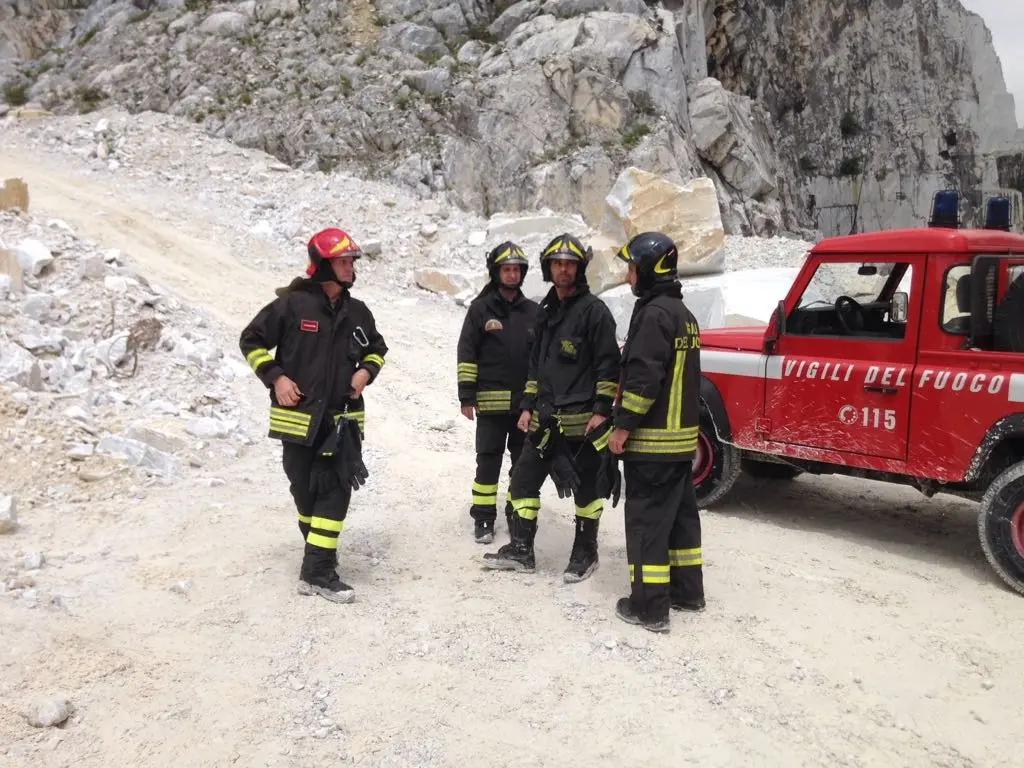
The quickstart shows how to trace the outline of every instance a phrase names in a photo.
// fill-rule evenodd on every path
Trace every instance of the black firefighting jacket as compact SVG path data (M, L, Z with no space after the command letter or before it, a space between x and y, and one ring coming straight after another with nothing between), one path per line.
M682 301L680 285L658 286L636 302L622 356L621 390L614 411L613 426L630 431L622 460L669 461L691 461L696 449L699 420L700 352L700 333L697 321Z
M310 446L321 432L321 423L325 417L332 418L331 427L347 406L349 415L364 428L365 414L363 397L350 402L348 396L352 377L357 369L366 369L373 383L383 366L388 347L376 327L373 315L364 303L343 290L334 308L319 284L297 277L289 287L277 290L278 297L260 310L240 335L240 349L252 369L269 390L271 403L270 410L269 437ZM277 403L273 387L274 379L282 374L293 380L304 397L295 407L284 407Z
M555 289L551 289L541 303L536 326L536 338L530 358L529 371L521 408L532 411L531 432L536 430L539 420L545 418L549 411L557 414L565 435L574 438L583 436L587 422L593 413L611 415L620 367L620 354L617 343L615 322L609 309L584 283L562 302L558 299Z
M511 302L507 301L498 289L484 292L471 303L466 314L457 347L457 380L459 401L463 405L476 405L481 414L517 413L527 376L529 358L534 339L534 328L539 305L519 292Z

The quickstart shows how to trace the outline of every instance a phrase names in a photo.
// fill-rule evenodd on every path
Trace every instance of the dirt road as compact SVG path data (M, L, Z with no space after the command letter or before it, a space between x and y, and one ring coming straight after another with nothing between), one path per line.
M579 586L560 581L571 540L571 506L546 486L538 536L538 575L482 572L466 512L473 461L471 424L459 417L454 394L454 346L462 309L362 282L357 292L369 302L391 347L382 377L367 391L371 484L357 492L340 551L343 578L357 588L357 602L344 607L294 594L301 545L274 443L263 440L234 463L206 466L226 483L212 489L192 480L151 491L143 501L100 504L82 519L66 519L59 505L34 511L18 534L0 540L4 561L31 547L56 554L46 576L64 605L30 610L0 598L0 763L11 766L549 766L696 765L707 766L1012 766L1019 765L1024 601L1001 586L979 552L971 504L863 482L807 478L776 485L742 484L731 506L703 516L708 611L696 617L674 615L671 635L656 637L615 620L612 604L627 586L620 508L605 510L600 570ZM120 248L136 266L184 297L216 308L225 345L232 349L240 327L286 277L251 270L222 248L216 210L162 187L143 194L78 174L58 159L4 147L0 176L21 175L29 181L33 210L62 218L97 241ZM63 730L33 730L18 714L30 698L64 691L77 713ZM262 424L265 394L255 379L240 388L251 418Z

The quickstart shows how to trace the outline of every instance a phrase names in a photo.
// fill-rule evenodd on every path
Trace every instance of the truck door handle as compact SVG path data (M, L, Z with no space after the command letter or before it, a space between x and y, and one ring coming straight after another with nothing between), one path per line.
M864 385L864 391L878 392L883 394L892 395L897 394L898 390L893 387L888 387L877 385Z

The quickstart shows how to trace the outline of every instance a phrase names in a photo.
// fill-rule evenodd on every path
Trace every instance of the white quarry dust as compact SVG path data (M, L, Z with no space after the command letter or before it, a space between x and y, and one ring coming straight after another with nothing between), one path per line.
M1023 601L1002 586L979 552L972 504L861 481L802 477L788 484L741 482L728 505L703 515L707 612L697 616L673 614L671 635L656 636L616 620L612 605L627 589L621 507L604 511L600 570L576 586L561 582L572 538L571 505L546 485L537 541L538 574L523 576L482 571L479 556L506 540L503 522L491 548L474 544L467 512L473 464L473 425L460 417L455 396L455 345L464 310L448 300L378 280L367 263L354 292L368 301L391 348L381 378L367 390L369 486L356 492L340 548L341 575L357 589L357 602L341 606L295 593L301 545L276 443L264 439L266 394L254 376L237 382L238 405L256 442L231 459L219 454L174 481L74 509L57 502L19 507L20 529L0 538L0 567L19 567L25 552L43 551L47 562L34 575L38 604L0 594L0 763L4 766L575 766L1018 766L1021 747ZM100 247L120 249L128 263L182 300L205 306L222 325L210 330L230 355L243 324L301 264L301 250L289 269L253 266L283 261L270 247L234 248L235 213L154 174L146 184L129 184L68 154L11 140L0 153L0 178L21 174L30 184L32 215L61 218ZM65 697L72 714L60 727L33 728L23 716L41 700ZM18 490L63 482L43 465L38 477L20 476ZM346 224L341 205L330 222Z

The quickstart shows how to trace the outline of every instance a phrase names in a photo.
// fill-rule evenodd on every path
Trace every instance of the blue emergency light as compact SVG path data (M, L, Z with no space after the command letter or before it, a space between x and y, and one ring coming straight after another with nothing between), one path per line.
M929 227L958 228L959 224L959 193L955 190L940 190L934 194L931 218L928 224Z
M1005 231L1009 231L1010 227L1010 200L1004 196L994 196L987 201L986 212L985 229L997 229Z

